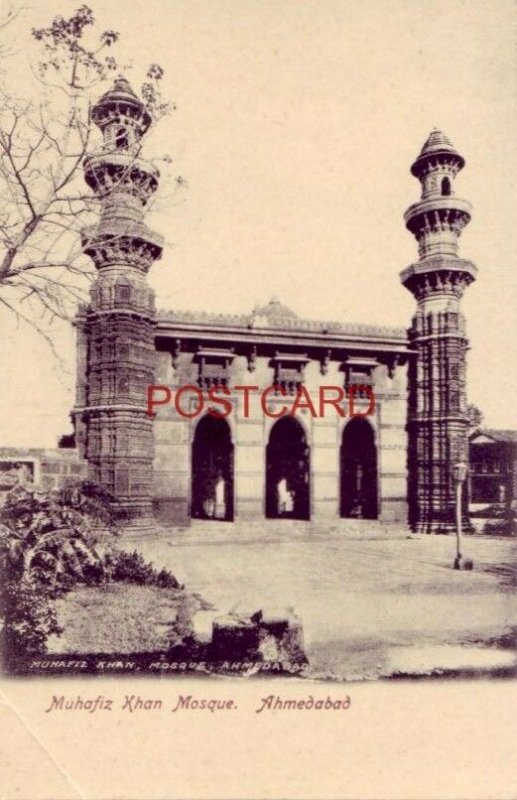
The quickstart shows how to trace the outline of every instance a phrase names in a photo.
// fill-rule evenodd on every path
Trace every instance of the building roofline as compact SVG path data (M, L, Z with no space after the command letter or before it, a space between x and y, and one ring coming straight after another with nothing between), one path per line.
M484 436L491 439L495 442L517 443L517 430L507 429L499 429L481 428L470 434L469 439L472 440L478 436Z
M294 334L324 336L331 338L341 338L358 337L362 339L385 340L402 343L407 341L407 332L405 328L304 319L293 316L263 317L255 314L225 314L191 311L157 310L157 329L164 331L168 328L175 329L179 327L194 331L205 332L217 331L252 332L259 334Z

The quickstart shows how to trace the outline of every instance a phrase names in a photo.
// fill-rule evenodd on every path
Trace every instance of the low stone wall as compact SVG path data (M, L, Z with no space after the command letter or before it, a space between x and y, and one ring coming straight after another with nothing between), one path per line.
M44 489L59 489L70 483L87 478L87 465L85 460L80 458L77 450L72 448L59 449L0 447L0 498L4 497L11 488L18 483L33 483Z

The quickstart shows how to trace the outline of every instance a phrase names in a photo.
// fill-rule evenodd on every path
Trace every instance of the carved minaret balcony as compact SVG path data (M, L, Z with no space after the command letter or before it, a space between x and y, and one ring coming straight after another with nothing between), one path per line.
M465 321L460 309L460 299L466 287L475 279L476 267L458 256L458 240L464 227L471 220L470 203L455 196L453 189L455 178L466 162L443 133L433 130L411 168L412 174L419 179L422 187L421 199L407 210L405 216L406 226L414 235L418 243L419 260L401 273L401 281L417 300L417 308L409 334L411 345L418 354L410 369L408 421L409 445L409 493L410 525L418 532L447 532L455 529L455 497L452 467L458 460L467 461L466 376L466 353L468 346L465 329Z
M144 224L145 207L158 185L158 171L141 157L141 140L151 124L150 114L124 78L118 78L112 87L92 109L91 118L102 132L103 142L99 151L87 158L84 164L85 181L102 203L99 223L82 231L83 251L91 257L99 273L91 289L91 302L77 320L84 374L78 382L80 389L74 414L84 454L88 461L90 478L112 491L121 507L134 516L150 514L153 489L153 450L152 421L146 416L146 386L154 381L154 294L148 285L146 275L154 261L161 256L162 239Z

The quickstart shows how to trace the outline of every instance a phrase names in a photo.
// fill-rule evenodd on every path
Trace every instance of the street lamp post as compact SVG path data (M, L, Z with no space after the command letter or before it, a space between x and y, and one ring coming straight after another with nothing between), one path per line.
M457 462L453 467L453 475L456 486L456 557L454 561L454 569L461 569L462 563L461 544L462 522L462 487L467 475L467 464L464 462Z

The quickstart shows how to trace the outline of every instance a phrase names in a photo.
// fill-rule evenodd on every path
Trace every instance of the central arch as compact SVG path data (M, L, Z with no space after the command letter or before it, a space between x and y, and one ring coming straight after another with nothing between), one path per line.
M234 517L234 464L233 447L230 428L226 420L206 415L199 422L196 428L192 449L192 495L191 514L193 518L211 520L221 520L232 521Z
M378 518L377 475L377 454L374 431L370 423L361 417L355 417L348 422L343 431L340 452L340 517L374 519Z
M276 422L271 429L266 452L266 518L287 518L305 520L310 519L310 451L302 425L292 417L283 417Z

